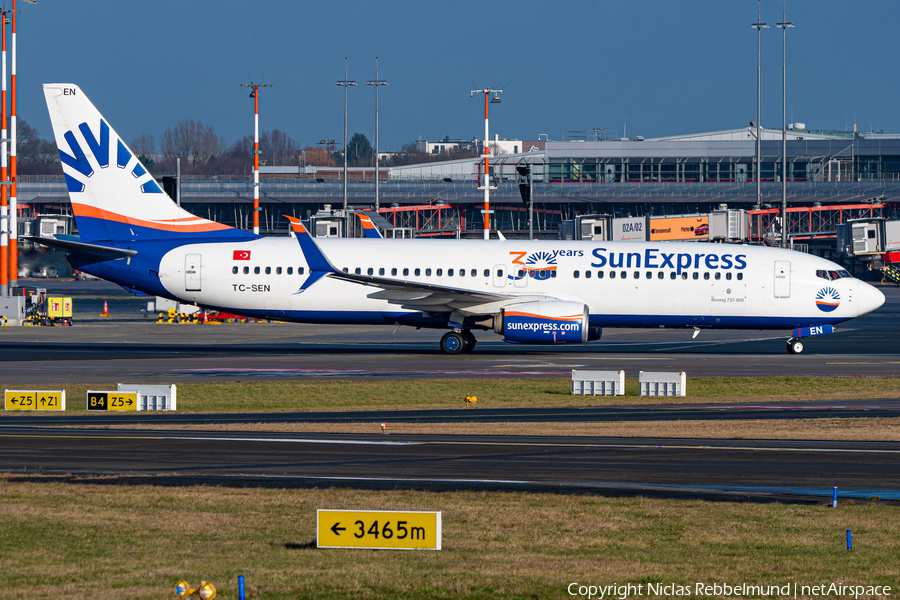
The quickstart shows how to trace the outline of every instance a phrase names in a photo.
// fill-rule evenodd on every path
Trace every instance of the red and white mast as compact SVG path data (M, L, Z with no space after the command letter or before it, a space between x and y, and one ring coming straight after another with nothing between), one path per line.
M251 82L248 84L240 84L241 88L250 87L252 90L250 97L254 99L254 147L253 151L254 157L254 178L253 191L254 195L253 214L253 233L259 235L259 214L260 210L259 203L259 102L258 100L260 87L272 87L272 84L255 84Z
M484 89L480 90L471 90L470 97L476 94L484 93L484 111L485 123L484 146L484 174L482 184L478 189L484 189L484 206L482 211L483 217L483 236L485 240L489 240L490 228L490 215L492 212L490 209L490 191L491 187L490 182L489 159L490 152L489 145L489 110L488 108L490 103L500 103L499 95L503 90ZM489 94L494 94L492 100Z

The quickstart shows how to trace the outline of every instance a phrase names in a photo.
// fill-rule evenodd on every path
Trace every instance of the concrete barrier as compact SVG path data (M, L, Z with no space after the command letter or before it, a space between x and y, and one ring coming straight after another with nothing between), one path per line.
M625 395L624 383L625 375L624 371L604 371L572 370L572 394L581 395L616 395L621 396Z
M686 396L686 372L677 373L667 372L647 372L641 371L639 376L640 392L640 396Z

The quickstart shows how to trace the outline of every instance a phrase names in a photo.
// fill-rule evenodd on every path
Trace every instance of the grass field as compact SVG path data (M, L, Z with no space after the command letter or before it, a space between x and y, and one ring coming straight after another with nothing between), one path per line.
M637 378L626 378L626 397L572 396L570 379L561 378L344 381L322 380L291 382L264 381L192 383L178 384L178 410L183 412L262 411L309 411L432 408L463 408L465 395L478 396L478 407L546 407L584 405L660 404L681 403L835 400L859 398L883 398L900 396L900 378L892 377L783 377L711 378L689 378L686 398L639 397ZM68 413L85 412L85 394L87 390L115 390L114 384L65 385ZM60 389L52 386L36 386L20 383L7 385L6 389Z
M102 477L62 484L57 478L2 475L0 479L0 598L133 599L172 598L172 586L182 578L195 585L202 579L215 583L221 598L236 598L236 575L244 574L250 599L347 598L449 599L454 598L567 598L566 586L574 582L588 585L717 582L771 585L831 583L897 586L900 582L900 520L896 506L845 503L838 507L689 501L509 493L374 492L336 489L300 490L196 487L174 488L153 485L153 478L137 486L104 485ZM318 550L314 546L317 508L443 511L443 551ZM845 549L845 529L854 530L854 551Z

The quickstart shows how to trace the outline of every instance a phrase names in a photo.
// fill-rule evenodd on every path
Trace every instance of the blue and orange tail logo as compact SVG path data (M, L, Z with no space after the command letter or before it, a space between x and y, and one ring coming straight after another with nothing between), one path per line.
M365 238L369 238L382 239L383 237L371 219L371 218L364 214L358 213L358 216L360 220L363 232Z
M838 292L835 288L829 286L824 288L820 289L816 296L816 305L822 312L831 312L838 308L840 304L840 296Z

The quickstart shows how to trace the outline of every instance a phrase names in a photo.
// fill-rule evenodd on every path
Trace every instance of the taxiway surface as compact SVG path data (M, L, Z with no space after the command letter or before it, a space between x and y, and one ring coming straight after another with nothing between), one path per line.
M45 430L25 428L0 434L0 472L83 475L98 474L117 476L154 475L164 477L144 482L183 485L200 482L230 485L272 485L280 487L342 486L442 490L464 489L597 492L607 494L634 494L676 497L829 497L832 486L838 486L843 497L900 499L900 443L745 440L693 440L488 436L367 436L359 435L111 431L97 430Z

